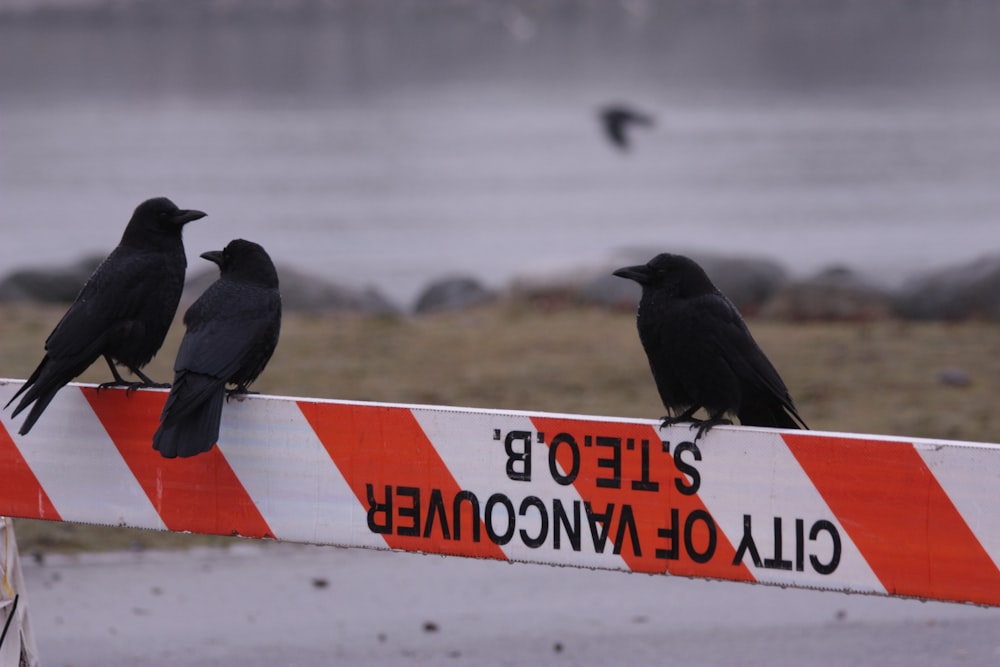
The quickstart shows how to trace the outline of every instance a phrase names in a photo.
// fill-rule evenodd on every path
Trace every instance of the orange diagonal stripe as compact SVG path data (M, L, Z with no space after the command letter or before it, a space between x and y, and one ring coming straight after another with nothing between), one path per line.
M385 502L388 487L393 495L393 531L381 533L388 546L395 549L506 560L506 556L500 547L489 540L481 518L475 531L469 526L471 513L467 504L459 516L461 533L456 540L455 498L462 490L409 409L400 407L299 402L299 407L364 508L370 509L368 491L370 486L377 502ZM439 500L435 510L432 498L436 491ZM379 522L389 518L380 513ZM479 499L480 509L486 499Z
M784 434L783 439L888 592L901 595L992 604L1000 603L1000 572L911 443L822 437L805 434Z
M161 392L137 391L128 396L125 391L83 388L84 394L128 466L167 527L173 531L188 531L197 533L254 537L273 537L271 530L253 501L218 448L190 458L165 459L152 448L152 437L157 427L159 415L167 395Z
M0 480L4 480L0 488L0 516L6 516L55 520L62 520L49 497L4 426L0 423Z
M579 472L573 484L582 499L598 512L606 515L613 504L611 535L621 535L620 554L633 571L716 578L743 581L754 581L754 577L743 563L734 566L735 549L711 518L715 531L714 551L709 551L708 510L697 494L687 495L678 492L677 481L684 478L670 453L662 450L660 436L654 427L642 424L605 423L561 418L533 417L532 422L550 447L555 446L556 458L564 473L568 473L574 465L572 449L565 438L560 438L564 444L555 444L560 434L571 435L579 453ZM630 508L636 529L636 539L619 525L627 517L622 513L626 505ZM691 552L704 556L708 560L692 559ZM642 471L645 456L647 472ZM686 524L692 527L685 536ZM643 454L643 439L647 444Z

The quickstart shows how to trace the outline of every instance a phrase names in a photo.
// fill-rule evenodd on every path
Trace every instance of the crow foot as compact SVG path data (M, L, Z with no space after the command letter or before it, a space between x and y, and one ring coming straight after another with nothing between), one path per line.
M126 395L130 394L134 391L141 389L155 388L164 389L168 389L172 386L168 383L161 383L140 381L130 382L120 378L119 379L99 384L97 388L98 391L111 388L122 387L126 388Z
M170 383L157 383L143 373L140 369L129 367L130 372L139 377L140 381L134 382L130 382L124 379L118 371L114 362L109 356L105 355L105 359L114 377L113 381L102 383L98 386L98 391L105 389L116 387L126 387L126 395L139 389L149 388L168 389L171 387Z
M728 419L720 418L699 419L686 415L680 415L675 417L665 416L661 422L660 429L673 425L683 423L689 424L689 429L698 429L693 442L696 442L707 434L709 430L715 426L722 425L731 425L732 421Z
M226 391L226 402L234 398L237 400L243 400L246 396L259 394L259 392L251 391L245 386L240 385L232 389Z
M721 418L711 418L704 420L695 420L695 422L691 424L690 428L697 428L697 433L693 441L696 442L706 434L712 427L720 425L732 425L732 420Z

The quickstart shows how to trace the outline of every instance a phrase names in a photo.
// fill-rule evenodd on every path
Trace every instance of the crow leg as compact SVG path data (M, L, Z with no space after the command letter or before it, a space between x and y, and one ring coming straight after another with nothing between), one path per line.
M710 414L708 419L702 420L697 420L691 425L691 429L697 427L697 433L694 439L694 442L703 437L713 427L719 425L731 425L732 421L724 417L726 410L720 410L720 411Z
M719 425L731 425L732 421L723 417L724 411L712 415L707 419L698 419L693 416L700 406L694 405L685 410L681 414L674 416L667 416L663 417L660 427L661 429L674 424L683 423L689 423L691 429L697 428L697 432L694 440L695 442L702 437L713 427Z
M238 400L242 400L242 397L249 395L255 395L260 393L251 391L243 384L239 384L233 389L226 391L226 402L235 397Z
M167 389L171 387L171 383L158 383L154 381L146 375L139 369L130 367L130 371L141 379L142 383L132 383L149 388L162 388Z
M130 382L124 379L118 371L116 365L108 355L103 355L114 377L114 381L102 383L98 386L98 390L116 387L125 387L127 394L141 388L169 388L170 384L156 383L139 370L134 368L129 368L130 371L140 377L141 382Z
M728 419L720 417L713 417L703 420L696 420L691 424L691 428L697 427L697 433L694 439L694 442L701 438L712 428L719 425L731 425L732 421Z
M102 383L98 385L98 391L109 388L124 386L129 386L130 383L122 378L114 362L108 355L103 355L113 376L114 381Z
M692 416L698 410L699 406L693 406L676 416L672 416L668 415L663 417L660 426L661 429L678 423L695 422L700 422Z

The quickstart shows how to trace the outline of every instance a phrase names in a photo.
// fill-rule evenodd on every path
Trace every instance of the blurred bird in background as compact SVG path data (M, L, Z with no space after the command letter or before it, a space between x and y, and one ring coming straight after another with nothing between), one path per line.
M609 141L617 148L622 151L628 151L631 145L630 136L633 128L640 127L650 128L654 126L655 122L652 116L622 104L614 104L603 107L599 112L599 117L604 131Z

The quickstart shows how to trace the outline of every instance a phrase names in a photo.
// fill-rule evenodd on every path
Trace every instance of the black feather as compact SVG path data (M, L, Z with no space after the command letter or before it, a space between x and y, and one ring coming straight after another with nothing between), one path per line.
M131 388L156 385L140 372L161 347L176 311L183 287L186 264L182 235L183 225L206 215L200 211L180 209L168 199L161 197L145 201L135 209L119 244L94 272L45 342L46 353L38 367L5 407L24 394L12 414L16 416L28 407L32 407L19 432L27 434L58 391L103 355L116 379L101 386L127 385ZM126 383L115 368L117 362L141 378L142 382Z
M233 241L222 251L206 253L201 256L220 264L220 278L208 288L188 310L183 320L187 328L176 357L174 382L160 418L160 425L154 436L153 447L167 458L191 456L211 450L218 439L222 409L227 384L235 385L234 393L246 393L248 387L262 372L275 350L280 333L281 305L277 274L269 256L259 244L238 239Z
M805 427L779 374L755 341L736 307L712 283L701 267L687 257L662 253L646 264L618 269L613 275L637 281L643 287L636 321L638 330L660 396L668 412L663 423L690 422L699 427L698 438L714 425L727 422L727 416L735 416L745 425L783 428ZM708 420L694 419L693 414L703 408L708 414Z

